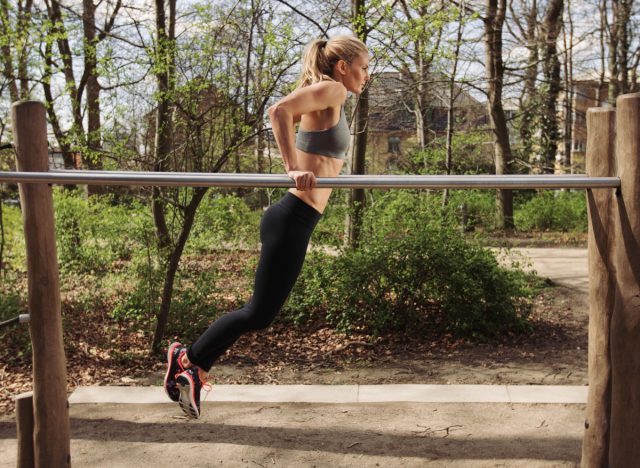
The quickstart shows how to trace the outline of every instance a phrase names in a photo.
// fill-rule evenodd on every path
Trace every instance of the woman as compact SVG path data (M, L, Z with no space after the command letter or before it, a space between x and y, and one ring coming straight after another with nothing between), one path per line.
M244 333L264 329L270 325L291 291L302 267L310 237L327 204L332 189L316 188L316 177L337 177L343 165L350 137L344 106L348 92L361 93L369 78L368 69L369 60L367 47L354 36L338 36L328 40L314 40L305 51L301 76L297 89L268 109L273 131L288 175L296 184L284 197L265 211L260 228L262 247L256 274L253 296L244 307L219 318L188 349L179 343L172 343L167 352L168 366L164 382L165 390L171 399L178 402L188 417L198 418L200 414L200 390L206 383L206 374L218 358ZM295 123L301 123L296 138Z

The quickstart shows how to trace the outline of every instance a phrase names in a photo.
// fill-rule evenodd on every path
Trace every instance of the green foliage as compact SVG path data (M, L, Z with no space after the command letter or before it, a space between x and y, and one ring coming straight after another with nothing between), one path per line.
M120 322L133 321L145 328L150 328L160 303L163 281L163 270L157 256L153 254L152 247L149 245L133 258L131 264L124 275L119 278L119 282L126 284L127 288L121 292L122 297L113 308L110 313L111 317Z
M215 269L209 267L203 271L181 272L174 293L168 327L176 336L180 336L186 341L194 341L223 310L218 299L220 292L218 285L219 272Z
M340 203L334 199L334 203L330 203L324 211L321 222L317 226L313 234L313 243L330 247L338 248L344 245L346 228L345 223L346 216L348 209L345 203Z
M488 136L486 131L476 130L477 131L459 132L454 133L452 141L452 161L451 174L491 174L495 170L491 150L487 144ZM446 174L446 138L442 136L434 139L424 149L413 152L409 157L409 172L427 174Z
M19 273L10 270L0 271L0 321L4 321L12 319L16 317L20 314L28 313L27 305L26 288L24 282L19 287ZM6 347L12 349L16 358L27 357L31 354L31 344L28 326L20 324L15 324L0 329L0 341Z
M568 232L586 232L588 223L586 200L583 191L574 192L558 191L543 191L515 209L514 218L516 229L524 231L541 230L550 230Z
M93 196L87 199L75 193L59 189L54 192L57 244L59 260L62 268L68 268L80 271L106 271L114 261L130 259L135 251L141 247L140 240L149 237L152 232L152 222L148 211L135 201L130 204L113 204L112 196Z
M26 313L21 296L19 291L12 287L8 282L9 279L7 273L1 278L4 284L0 289L0 322L11 319L22 313Z
M22 271L26 271L26 252L25 241L20 208L15 206L2 205L2 218L4 229L4 242L5 242L2 261L4 270Z
M205 252L223 245L231 247L257 247L259 240L259 228L260 212L251 211L244 200L234 195L228 195L222 196L212 191L202 202L199 208L196 220L193 227L189 244L189 248L199 252Z
M454 190L450 192L449 205L449 209L457 214L462 226L462 218L466 217L464 224L466 230L471 230L476 227L483 227L488 230L495 229L496 209L496 199L494 191L478 190Z
M443 212L424 210L434 202L427 197L392 196L368 211L366 217L367 235L358 249L345 251L337 256L316 252L309 256L300 278L285 309L286 317L298 323L319 314L339 329L346 330L357 328L379 333L391 330L407 332L425 328L449 330L457 335L483 339L496 336L502 333L526 329L533 291L529 278L524 273L501 268L492 252L466 240Z

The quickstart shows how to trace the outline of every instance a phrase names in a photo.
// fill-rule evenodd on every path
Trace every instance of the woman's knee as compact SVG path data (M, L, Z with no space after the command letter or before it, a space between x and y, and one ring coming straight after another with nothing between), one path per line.
M274 320L278 310L268 308L260 307L261 308L256 307L255 309L251 310L247 318L247 324L251 330L256 331L263 330L267 328L271 325Z

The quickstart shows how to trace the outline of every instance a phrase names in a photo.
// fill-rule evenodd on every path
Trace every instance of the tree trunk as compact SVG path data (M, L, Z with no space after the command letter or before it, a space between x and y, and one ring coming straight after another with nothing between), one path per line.
M533 141L537 122L536 115L537 111L538 93L536 86L536 81L538 73L539 49L537 38L537 1L533 0L530 10L526 12L526 22L525 39L527 44L528 54L527 67L525 71L524 80L523 95L521 101L521 111L522 115L520 119L519 131L521 144L521 157L526 161L530 163L534 162L534 146Z
M574 43L573 38L574 32L571 5L571 0L567 0L567 4L566 8L567 14L567 20L564 24L563 28L564 32L563 37L565 53L564 65L565 85L565 92L563 105L564 109L563 162L562 160L563 171L573 173L572 149L573 133L573 101L574 97L573 82L573 52ZM598 97L600 85L595 95ZM570 29L567 32L567 23ZM599 103L599 99L597 99L596 103Z
M167 29L166 14L164 0L156 0L156 32L157 36L156 67L156 81L159 95L156 113L155 141L153 171L158 172L166 172L167 162L173 147L173 134L171 108L174 97L173 88L173 76L172 76L175 52L174 47L175 38L171 36L172 26ZM159 187L153 187L152 192L152 212L160 251L166 251L172 243L165 217L165 204L162 198L162 192ZM175 10L175 0L170 0L170 9Z
M543 99L543 113L541 121L541 141L542 173L555 173L555 164L558 145L560 138L559 126L557 116L557 103L561 87L560 82L560 63L557 51L557 42L562 25L563 0L549 0L542 26L542 52L544 88Z
M167 268L164 282L161 302L159 311L157 317L156 327L152 343L151 352L157 354L161 348L162 341L164 337L169 315L175 279L181 257L185 246L190 234L198 207L207 191L206 187L198 187L193 190L193 195L188 205L184 211L184 219L181 231L175 245L168 256Z
M485 29L484 37L486 48L485 62L488 81L488 109L490 126L494 139L494 154L496 175L511 174L512 157L506 120L502 103L502 92L504 72L504 66L502 56L502 30L505 18L506 8L506 0L487 0L487 9L484 21ZM497 191L497 226L503 229L513 229L513 199L511 190L502 189Z
M83 0L84 53L84 66L86 81L87 125L87 158L85 158L88 168L92 170L99 170L103 168L101 157L99 151L101 148L101 128L100 105L99 99L100 89L97 72L97 44L95 12L96 8L92 0ZM87 185L87 191L88 195L104 193L105 186Z
M12 102L20 101L20 96L14 69L13 61L12 44L10 40L3 40L0 49L1 50L4 69L3 74L7 81L7 85L9 89L9 94ZM10 38L11 34L9 22L10 14L8 0L0 0L0 35L3 37Z
M355 132L353 153L352 174L365 174L365 165L367 145L368 102L368 98L369 92L367 87L359 97L357 103L355 121L353 127ZM351 213L349 227L349 245L353 248L357 248L360 242L362 222L365 200L365 189L352 189L351 193L350 208Z
M616 103L616 97L620 94L618 78L619 74L618 61L618 47L619 25L617 20L618 14L618 0L611 0L613 21L612 25L607 24L609 32L609 40L608 44L609 48L608 55L609 53L609 94L608 98L611 106L615 107ZM606 6L604 18L607 22L606 10Z
M352 128L353 128L355 135L353 139L353 155L351 173L360 175L365 174L365 164L367 145L368 121L368 98L369 92L367 87L358 98L356 106L355 121ZM354 189L351 191L350 208L350 215L348 219L348 234L349 246L352 248L357 248L360 242L363 212L365 201L365 193L364 189ZM361 40L366 43L368 31L360 24L364 22L365 8L365 0L352 0L352 18L353 26Z
M456 97L455 90L455 84L459 58L460 48L462 40L463 28L463 10L459 9L458 24L453 57L453 68L449 78L447 123L446 138L446 156L445 160L446 174L450 175L452 171L452 161L453 153L452 142L454 131L454 105ZM445 189L443 192L442 207L447 206L449 194L449 189Z

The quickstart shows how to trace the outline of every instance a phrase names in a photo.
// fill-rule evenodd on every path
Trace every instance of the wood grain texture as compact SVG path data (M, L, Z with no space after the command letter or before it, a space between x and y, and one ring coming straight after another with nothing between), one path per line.
M613 204L615 195L614 189L595 189L587 191L589 225L588 242L589 284L589 324L588 365L589 387L582 452L582 467L602 467L607 465L609 448L609 434L611 399L611 368L609 335L611 318L614 306L615 290L615 273L612 265L614 224ZM587 111L587 133L586 168L588 176L615 176L615 109L594 108Z
M34 450L36 467L70 467L70 436L66 386L66 366L63 343L58 271L55 235L52 190L48 184L20 184L20 195L27 255L28 289L28 303L30 315L30 330L32 345L34 392L33 398L34 418ZM48 153L45 109L42 103L33 101L23 101L12 105L12 121L18 171L48 171Z
M611 343L612 385L609 466L617 468L637 467L640 459L640 235L640 169L639 165L640 149L640 94L630 94L617 97L616 124L616 141L617 173L621 180L621 187L616 200L616 212L614 258L617 285L614 308L611 323Z

